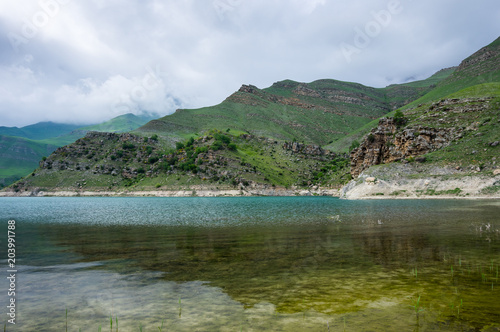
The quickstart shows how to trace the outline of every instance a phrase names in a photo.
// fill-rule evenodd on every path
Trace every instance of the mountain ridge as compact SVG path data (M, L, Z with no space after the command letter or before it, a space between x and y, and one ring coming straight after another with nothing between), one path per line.
M350 173L348 160L341 151L336 153L326 151L323 147L336 145L345 150L353 132L364 141L349 146L349 150L367 149L376 133L368 134L381 118L388 117L407 122L408 133L389 132L400 141L382 140L388 148L406 144L424 144L422 139L432 142L443 135L434 133L420 122L436 127L437 133L443 132L440 125L465 135L450 138L442 145L430 144L432 148L424 151L406 147L402 151L400 161L420 156L413 151L423 151L429 166L438 168L457 157L464 162L456 167L473 167L482 157L492 176L495 162L484 159L494 151L483 145L488 143L492 149L496 141L486 142L478 138L483 136L491 140L496 137L495 117L498 110L491 107L500 96L500 89L496 84L500 81L498 59L499 39L464 60L460 66L444 69L424 80L381 88L367 87L361 84L325 79L304 83L287 80L277 82L264 90L251 85L244 85L218 105L193 110L179 109L173 114L154 120L123 136L89 133L86 138L56 151L31 175L11 187L18 192L25 192L56 189L75 190L123 190L127 188L137 190L187 190L206 186L239 189L276 186L310 189L320 186L339 187L361 172ZM455 141L468 150L474 157L458 157L446 149ZM299 146L310 146L305 151L322 151L323 159L319 160L316 154L300 154ZM373 161L364 172L383 160L373 154ZM473 129L463 131L462 125ZM483 146L484 154L476 151ZM470 176L465 172L459 176Z

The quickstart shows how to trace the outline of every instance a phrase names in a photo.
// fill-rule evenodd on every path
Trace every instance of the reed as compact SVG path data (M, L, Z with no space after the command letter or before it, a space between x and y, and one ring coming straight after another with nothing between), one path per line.
M182 310L181 297L179 297L179 317L181 317Z
M457 306L457 318L460 319L460 308L461 308L463 304L463 300L461 298L460 303L461 304Z
M451 273L452 279L454 276L454 272L453 265L451 265Z
M68 331L68 313L67 306L65 310L66 324L66 332Z
M413 305L410 305L414 310L415 313L418 319L419 316L419 313L425 310L420 306L420 300L421 296L419 295L416 301L413 302Z
M164 324L164 319L162 319L161 327L160 325L158 328L158 330L161 332L162 332L162 331Z

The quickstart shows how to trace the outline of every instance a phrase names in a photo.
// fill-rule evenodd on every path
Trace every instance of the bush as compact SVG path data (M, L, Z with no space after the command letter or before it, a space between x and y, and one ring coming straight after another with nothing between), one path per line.
M176 149L179 150L183 149L184 148L184 144L181 142L176 142Z
M205 153L209 150L208 149L207 147L197 147L195 151L196 154Z
M153 156L149 158L148 159L148 163L152 164L156 163L159 159L157 156Z
M157 141L158 139L158 135L156 134L153 135L149 138L154 141Z
M211 145L211 149L215 151L220 150L222 147L222 143L220 141L216 141Z
M360 145L359 141L355 140L351 143L351 144L349 148L349 151L351 151L359 147Z
M193 146L194 142L194 138L192 137L190 137L186 144L186 147L190 147Z
M237 149L237 145L234 143L229 143L228 145L228 149L232 151L236 151Z
M227 136L219 133L214 134L215 141L219 141L226 144L229 144L231 141L230 137Z
M407 120L404 116L404 115L401 110L396 110L395 114L394 115L394 121L397 126L400 126L405 124Z
M125 142L122 144L122 148L124 149L128 149L130 150L135 148L135 145L129 142Z
M367 137L368 142L373 143L375 141L375 137L374 135L370 133Z

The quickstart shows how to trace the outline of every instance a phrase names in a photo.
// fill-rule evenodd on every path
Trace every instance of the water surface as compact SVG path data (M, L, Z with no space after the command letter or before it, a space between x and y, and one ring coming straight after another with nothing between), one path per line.
M120 331L157 331L163 320L165 331L329 331L411 331L500 330L500 294L498 280L498 267L500 263L500 203L496 201L414 200L348 201L324 197L243 197L239 198L1 198L0 203L3 235L9 219L16 219L18 286L18 313L16 326L7 325L7 331L65 331L67 311L68 330L110 331L110 316L116 331L116 317ZM0 287L7 289L6 281L2 280Z

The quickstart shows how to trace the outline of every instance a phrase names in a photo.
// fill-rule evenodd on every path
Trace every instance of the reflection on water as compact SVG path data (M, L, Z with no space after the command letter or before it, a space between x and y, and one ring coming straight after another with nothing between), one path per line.
M7 218L15 218L18 224L19 289L19 331L64 330L66 307L70 330L96 330L100 324L110 330L110 316L118 319L119 331L157 330L163 319L168 331L255 331L259 330L308 331L346 330L363 331L368 326L375 331L500 329L500 312L498 274L500 239L499 204L489 201L388 201L348 202L330 198L193 198L177 199L139 198L104 199L88 198L54 199L8 199L0 201Z

